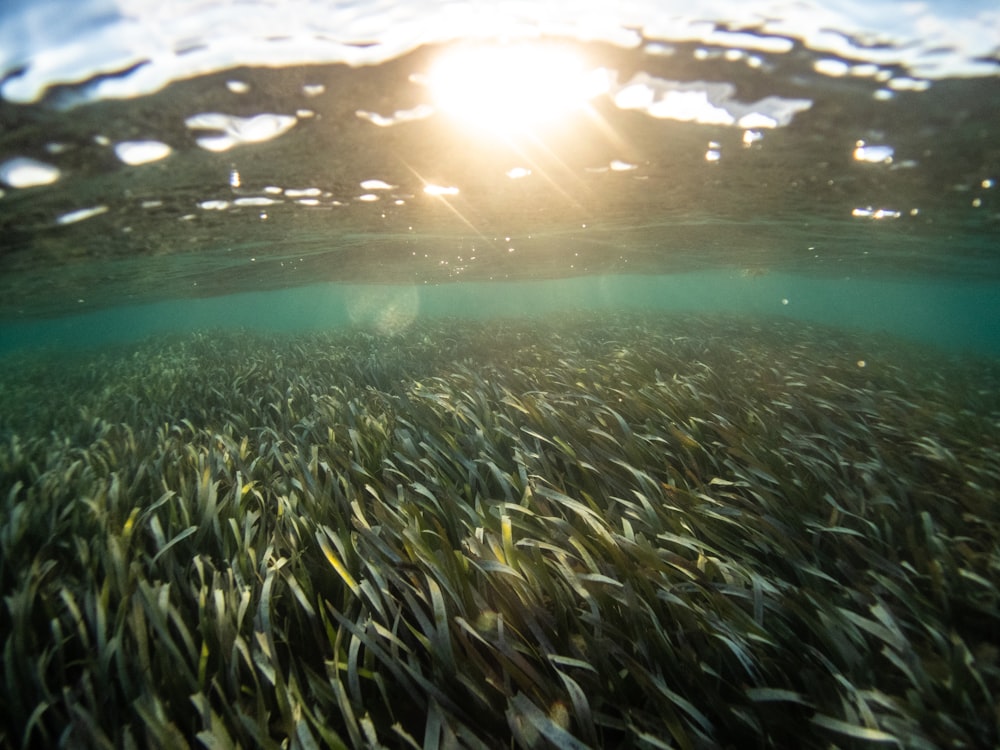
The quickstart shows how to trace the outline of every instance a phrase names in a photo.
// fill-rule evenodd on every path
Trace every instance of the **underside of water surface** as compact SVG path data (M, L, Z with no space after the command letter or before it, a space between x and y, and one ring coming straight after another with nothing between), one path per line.
M10 58L0 106L0 178L8 185L0 201L0 315L9 320L82 312L119 305L302 286L320 281L435 284L467 280L518 280L614 273L671 273L709 269L756 274L778 271L834 279L876 277L997 281L999 139L993 109L1000 87L981 29L956 40L962 25L942 17L937 46L929 18L893 44L849 27L858 19L829 17L840 37L814 19L758 10L747 19L696 20L666 6L619 33L613 24L552 34L544 23L516 34L461 39L460 26L433 24L434 14L411 13L424 36L399 34L380 46L364 41L369 26L346 23L332 38L311 27L240 37L239 53L225 53L206 29L204 39L180 36L168 50L170 26L155 41L137 37L132 52L76 54L96 75L83 81L47 58L33 67ZM298 56L287 51L288 40L301 39ZM459 56L484 47L493 56Z

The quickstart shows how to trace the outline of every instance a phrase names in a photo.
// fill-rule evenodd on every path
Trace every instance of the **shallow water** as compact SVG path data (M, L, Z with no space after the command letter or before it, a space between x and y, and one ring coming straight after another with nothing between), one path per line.
M777 272L761 275L721 270L660 275L603 275L519 282L464 282L436 285L317 284L287 289L117 307L73 316L9 322L0 331L0 354L25 348L76 349L137 340L153 335L226 328L294 332L358 325L385 335L403 334L416 320L448 318L465 319L539 317L558 312L644 311L741 314L761 319L790 320L836 325L846 331L889 333L906 340L927 345L929 358L937 351L1000 355L1000 290L991 282L964 280L953 281L812 278Z
M483 3L302 0L188 3L8 0L0 8L0 634L0 746L362 746L540 746L717 746L824 747L877 742L917 747L996 745L1000 688L998 546L1000 293L1000 16L991 2L701 2L583 2Z
M284 327L323 296L316 283L412 286L411 290L374 292L369 305L402 294L408 315L455 303L454 314L463 315L462 289L484 290L485 306L508 313L519 286L465 287L468 282L557 280L542 296L574 306L633 304L636 299L687 299L693 308L762 309L788 298L786 313L993 352L997 313L1000 154L992 104L1000 94L996 45L1000 24L988 4L917 4L898 11L892 4L711 4L692 16L681 4L637 3L566 17L556 3L474 13L461 4L293 4L278 15L268 3L153 10L138 5L23 3L5 5L0 114L6 125L0 144L0 318L6 347L70 330L81 341L140 335L177 324L241 324ZM478 47L498 58L458 60L463 77L446 68L448 55ZM358 295L356 286L329 290L332 299ZM224 297L278 290L274 298ZM472 101L487 122L460 107ZM268 311L254 318L243 305ZM593 291L610 283L615 295Z
M394 334L371 324L305 333L187 332L108 347L13 353L0 361L0 624L5 666L0 692L0 746L130 744L189 747L221 740L276 747L289 736L333 746L432 746L458 734L466 745L535 747L539 733L576 748L642 743L820 748L860 740L933 747L953 741L989 748L999 736L991 710L1000 685L996 565L1000 369L995 362L950 355L928 360L925 346L770 317L596 311L513 318L416 320Z

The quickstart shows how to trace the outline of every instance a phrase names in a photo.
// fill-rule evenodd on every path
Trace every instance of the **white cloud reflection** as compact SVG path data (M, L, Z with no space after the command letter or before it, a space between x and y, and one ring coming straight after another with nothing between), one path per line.
M916 80L997 74L997 40L1000 36L1000 12L994 4L975 1L927 3L886 0L831 2L823 0L702 0L697 3L644 0L610 3L605 0L535 0L530 3L460 3L453 0L358 0L349 3L326 0L244 0L240 2L157 2L153 0L109 0L102 2L49 0L0 4L0 95L11 102L37 102L53 86L93 81L80 95L85 99L130 98L160 90L171 82L244 66L281 66L340 63L354 66L384 63L422 46L464 39L536 40L540 36L603 42L630 49L645 42L651 50L670 50L670 43L694 43L722 49L780 56L800 47L831 59L873 64L883 69L896 69ZM311 96L321 84L310 84L304 95ZM841 66L824 64L837 75Z
M611 95L618 108L643 111L651 117L710 125L737 126L744 129L773 128L787 126L796 114L812 107L812 101L807 99L792 99L776 96L769 96L755 102L748 103L735 100L735 85L725 82L681 82L655 77L640 71Z
M291 129L298 121L295 116L266 113L244 118L215 112L196 114L186 119L185 124L189 129L197 131L218 131L195 138L200 147L210 151L221 152L242 144L263 142L276 138Z

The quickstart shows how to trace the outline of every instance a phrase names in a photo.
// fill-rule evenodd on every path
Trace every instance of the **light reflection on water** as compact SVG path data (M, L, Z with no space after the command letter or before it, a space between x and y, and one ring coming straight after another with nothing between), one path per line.
M695 13L685 2L578 3L571 13L557 0L516 7L425 0L404 4L383 0L344 4L327 0L291 0L278 4L262 1L235 4L213 3L59 2L37 3L27 0L10 0L0 34L0 76L19 70L0 89L5 100L23 102L36 100L52 83L76 83L117 71L132 69L128 75L98 79L87 95L99 97L128 97L149 93L171 81L242 65L288 65L317 63L378 64L423 46L458 39L524 39L543 35L609 42L624 47L635 47L649 39L661 54L670 42L693 42L720 49L785 54L798 45L855 63L873 65L886 72L898 66L921 78L994 74L998 17L990 2L949 3L759 2L708 1L699 3ZM836 75L843 70L829 61L824 65Z
M0 228L3 232L0 316L11 320L167 299L294 287L322 281L418 284L479 280L495 281L613 273L790 272L825 278L1000 278L1000 264L990 248L1000 217L994 184L1000 170L989 103L999 95L995 43L1000 21L989 5L867 3L704 3L696 16L680 3L584 4L568 15L562 3L542 2L517 10L440 2L343 4L302 0L277 7L267 3L174 5L18 3L7 5L0 33L0 113L11 126L0 146ZM461 59L447 76L440 67L461 51L486 52ZM564 50L573 65L545 61L551 49Z

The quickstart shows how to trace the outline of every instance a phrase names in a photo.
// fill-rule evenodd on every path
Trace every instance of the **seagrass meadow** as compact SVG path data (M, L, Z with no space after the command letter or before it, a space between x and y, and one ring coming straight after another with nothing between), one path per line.
M537 320L421 321L392 337L357 328L282 336L247 332L180 334L97 351L12 354L0 362L0 745L4 748L634 747L667 748L992 747L1000 741L1000 365L878 337L854 335L786 320L629 314L580 315Z

